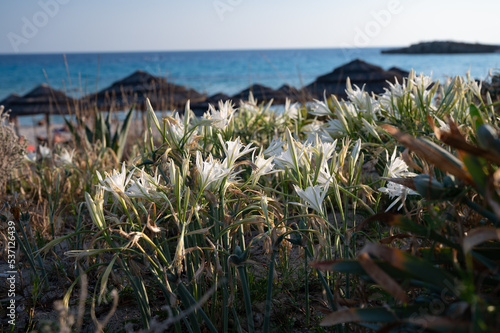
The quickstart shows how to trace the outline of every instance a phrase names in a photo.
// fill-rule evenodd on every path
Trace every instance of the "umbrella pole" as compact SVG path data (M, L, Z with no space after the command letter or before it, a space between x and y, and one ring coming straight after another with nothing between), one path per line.
M52 148L52 143L50 129L50 116L47 112L45 115L46 128L47 138L47 145L51 150Z
M20 137L19 119L19 116L15 116L14 118L13 116L12 122L13 120L15 132L18 137Z

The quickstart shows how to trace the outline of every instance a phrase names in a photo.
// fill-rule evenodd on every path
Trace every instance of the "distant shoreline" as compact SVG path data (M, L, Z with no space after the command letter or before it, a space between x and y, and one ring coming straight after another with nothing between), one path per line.
M419 54L417 55L426 54L477 54L500 53L500 45L489 45L485 44L443 41L435 41L431 42L424 42L411 45L407 47L385 50L380 51L383 54Z

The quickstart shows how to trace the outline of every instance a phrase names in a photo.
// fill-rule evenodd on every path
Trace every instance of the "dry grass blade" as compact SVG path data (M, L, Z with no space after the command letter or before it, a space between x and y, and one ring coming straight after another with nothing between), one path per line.
M321 321L320 325L323 326L333 326L341 323L352 322L358 322L362 320L362 319L357 313L356 309L345 309L340 311L332 312L329 314Z
M490 161L500 164L500 156L482 148L477 146L472 145L466 141L465 137L461 134L455 122L450 118L448 118L448 122L450 127L450 132L444 131L435 126L434 121L429 115L428 117L428 121L433 130L436 135L436 137L444 143L461 151L469 153L476 156L482 157Z
M410 151L407 147L403 152L402 154L402 158L403 160L409 167L414 169L420 172L420 173L424 173L423 169L413 161L413 159L410 155Z
M410 178L393 178L385 177L381 177L379 178L385 180L389 181L402 185L415 191L417 190L414 181L414 179Z
M467 253L475 246L484 242L494 240L500 241L500 229L497 229L489 227L479 227L469 232L466 237L464 237L462 246L465 253Z
M339 260L324 260L326 261L314 262L310 263L310 266L317 269L322 270L331 270L333 266L337 263L342 262Z
M390 244L396 240L401 239L409 238L414 236L410 234L397 234L395 235L383 238L379 241L382 244Z
M440 316L426 315L416 316L405 319L406 322L417 325L423 328L430 329L434 329L438 331L455 332L468 332L470 328L470 323L464 322L460 320Z
M414 152L421 158L432 164L442 170L454 175L466 183L472 185L474 184L469 173L463 168L463 163L454 156L429 141L420 140L400 131L396 128L390 125L385 124L380 126L405 146Z
M379 285L385 290L391 294L395 299L404 303L408 303L408 299L404 291L401 286L379 267L370 257L368 253L364 252L359 255L358 258L359 262L364 269L371 278Z

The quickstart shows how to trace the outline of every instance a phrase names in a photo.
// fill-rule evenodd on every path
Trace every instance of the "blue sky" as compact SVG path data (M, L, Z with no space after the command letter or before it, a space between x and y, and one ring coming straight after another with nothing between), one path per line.
M427 40L451 40L500 44L500 21L497 16L500 11L500 0L478 0L474 1L454 0L359 0L355 1L315 0L192 0L188 1L158 0L131 1L127 0L30 0L17 1L3 0L0 9L0 53L143 51L176 50L303 48L398 46Z

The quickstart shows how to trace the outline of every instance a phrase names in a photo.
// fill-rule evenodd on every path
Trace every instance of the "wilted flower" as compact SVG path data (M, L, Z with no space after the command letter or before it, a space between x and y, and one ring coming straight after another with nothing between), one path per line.
M4 111L4 107L0 105L0 191L2 188L4 183L8 178L12 171L23 158L26 152L26 144L24 139L18 137L12 123L9 124L9 114Z
M298 196L305 202L307 206L313 209L317 212L324 216L323 206L323 202L328 192L328 188L329 188L328 184L325 186L310 186L303 190L298 187L294 185L295 190Z
M209 112L205 113L204 118L212 121L212 126L219 129L225 129L229 124L233 116L234 112L233 106L231 101L227 101L225 102L219 101L219 110L216 110L213 105L209 104Z

